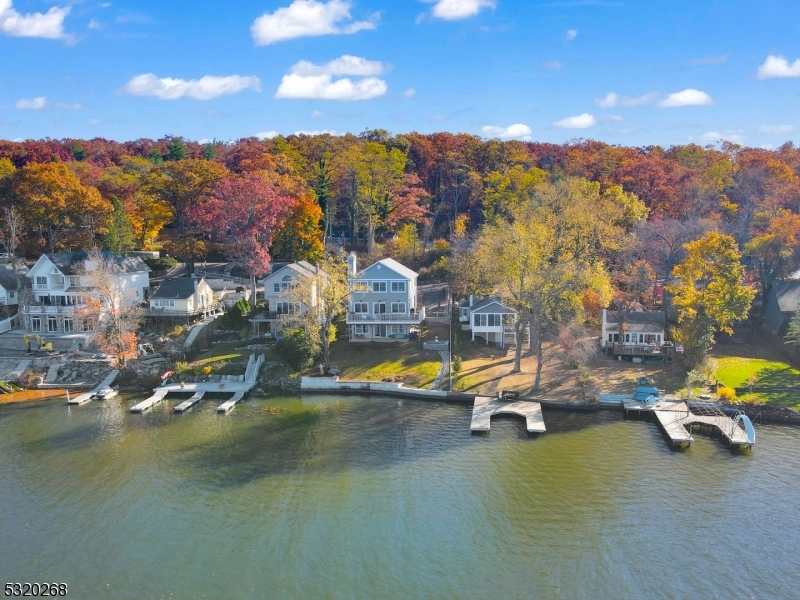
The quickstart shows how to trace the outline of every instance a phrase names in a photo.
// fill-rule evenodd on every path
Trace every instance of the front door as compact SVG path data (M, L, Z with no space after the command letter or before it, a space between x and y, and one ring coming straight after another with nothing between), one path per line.
M387 337L387 326L385 325L375 325L374 336L376 338L383 338Z

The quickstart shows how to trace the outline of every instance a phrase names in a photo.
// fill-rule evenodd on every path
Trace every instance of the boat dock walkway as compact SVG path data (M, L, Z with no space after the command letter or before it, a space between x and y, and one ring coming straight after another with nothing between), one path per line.
M112 370L100 384L95 388L92 391L84 393L69 399L68 404L71 405L81 405L90 401L92 396L104 388L110 386L119 374L119 370Z
M235 407L235 405L239 402L244 398L245 392L243 391L237 391L233 397L222 404L217 408L217 412L226 414Z
M474 401L471 425L471 432L485 432L490 430L490 424L491 416L497 414L512 414L526 417L526 426L528 433L542 433L546 432L541 406L538 402L528 401L505 401L494 396L476 396Z
M177 413L183 413L189 410L202 399L206 392L202 391L198 391L192 396L188 399L176 406L175 405L174 412Z
M682 446L689 446L695 441L690 431L693 425L710 426L719 431L732 447L751 447L755 442L755 433L749 419L744 415L735 415L733 418L724 413L718 405L710 403L690 405L684 401L670 400L663 400L653 403L637 401L630 397L626 397L623 401L624 409L626 414L631 411L653 413L673 445Z
M152 396L134 406L130 410L131 413L142 413L151 408L162 401L170 391L166 388L156 388Z

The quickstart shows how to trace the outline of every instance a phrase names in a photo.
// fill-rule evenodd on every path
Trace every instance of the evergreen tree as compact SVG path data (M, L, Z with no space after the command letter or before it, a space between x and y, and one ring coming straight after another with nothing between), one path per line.
M111 201L114 208L111 218L111 222L108 229L108 233L104 237L104 249L116 254L120 254L135 249L135 234L133 226L127 214L118 198L112 196Z
M166 145L168 153L166 159L170 161L176 161L183 160L188 155L188 150L181 137L173 137Z

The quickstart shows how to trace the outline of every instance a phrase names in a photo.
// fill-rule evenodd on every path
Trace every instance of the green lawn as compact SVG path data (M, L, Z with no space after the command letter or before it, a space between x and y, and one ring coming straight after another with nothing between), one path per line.
M331 344L331 365L342 369L341 379L380 381L389 377L400 378L406 386L424 388L432 384L442 364L438 352L422 350L421 344L414 342L383 343L375 342L350 342L342 340Z
M725 385L731 387L747 387L750 374L756 374L756 387L767 386L791 386L800 382L800 370L794 368L785 362L778 360L732 356L715 356L718 363L717 378ZM780 405L793 407L800 402L800 394L793 392L780 392L758 393L754 394L761 401Z

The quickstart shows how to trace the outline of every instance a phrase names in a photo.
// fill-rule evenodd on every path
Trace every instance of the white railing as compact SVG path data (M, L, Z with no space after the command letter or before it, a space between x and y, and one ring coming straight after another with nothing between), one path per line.
M8 318L0 321L0 334L10 331L12 328L14 321L17 317L17 315Z
M75 306L53 305L27 305L22 307L22 312L25 314L72 314L75 310Z
M356 313L348 312L346 323L379 323L406 322L419 323L425 319L425 308L423 307L419 312L411 314L401 313L381 313L377 314L361 313Z

